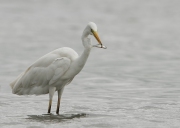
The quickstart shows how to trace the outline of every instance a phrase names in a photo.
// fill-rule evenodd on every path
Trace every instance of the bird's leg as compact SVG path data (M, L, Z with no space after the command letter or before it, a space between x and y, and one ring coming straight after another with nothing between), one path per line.
M50 87L49 90L49 102L48 113L52 112L51 111L51 106L54 93L56 89L55 87Z
M51 109L52 100L50 98L49 101L48 113L50 113Z
M59 114L60 102L61 98L58 97L57 107L56 112L56 114L60 115Z
M64 86L62 89L58 90L58 98L57 105L56 114L60 115L59 114L59 111L61 98L62 92L63 94Z

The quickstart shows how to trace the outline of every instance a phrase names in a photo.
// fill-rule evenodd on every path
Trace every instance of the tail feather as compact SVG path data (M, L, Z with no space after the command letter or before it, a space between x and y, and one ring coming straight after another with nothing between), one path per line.
M16 80L11 83L10 84L10 85L13 91L14 86L19 79L22 75L24 73L21 73L17 78Z
M14 86L17 80L13 81L15 82L10 83L11 88L13 89Z

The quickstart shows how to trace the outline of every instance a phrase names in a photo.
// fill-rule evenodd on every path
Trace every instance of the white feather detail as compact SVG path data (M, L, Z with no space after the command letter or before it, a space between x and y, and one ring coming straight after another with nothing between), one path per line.
M31 93L33 94L48 93L48 89L51 85L58 81L61 77L68 69L70 65L71 60L65 57L60 57L62 58L55 58L54 60L49 66L45 67L34 67L34 65L33 65L29 68L26 71L17 82L16 82L14 87L13 88L13 93L20 94L18 95L31 94ZM48 87L47 89L46 87L47 85ZM42 89L43 88L45 89Z

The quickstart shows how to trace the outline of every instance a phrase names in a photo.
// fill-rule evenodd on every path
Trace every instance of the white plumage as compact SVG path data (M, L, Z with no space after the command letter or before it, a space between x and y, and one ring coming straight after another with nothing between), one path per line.
M73 50L69 48L63 47L65 48L60 48L54 51L47 54L39 59L33 64L23 73L19 76L16 82L10 85L13 87L13 93L20 95L25 95L34 94L38 95L41 94L45 94L49 93L49 87L53 86L57 88L55 89L57 90L61 89L64 85L62 84L66 84L65 80L63 76L65 73L69 68L73 61L77 58L78 58L78 54ZM58 86L56 87L56 82L58 82ZM61 78L62 81L58 80ZM70 78L73 79L73 78L74 77Z
M88 37L88 35L94 35L94 36L102 47L100 48L106 48L102 44L98 36L97 31L97 27L95 23L91 22L90 22L85 29L82 35L82 40L84 48L84 50L81 56L77 56L79 55L72 49L67 47L60 48L53 51L41 57L24 72L19 75L15 81L10 84L12 88L12 92L15 94L22 95L30 95L34 94L36 95L45 94L49 93L49 104L48 113L50 113L51 109L51 105L53 96L55 91L58 91L58 100L56 113L59 114L59 109L61 96L65 85L69 84L73 79L82 69L88 57L92 47L100 47L99 45L91 45L91 41Z

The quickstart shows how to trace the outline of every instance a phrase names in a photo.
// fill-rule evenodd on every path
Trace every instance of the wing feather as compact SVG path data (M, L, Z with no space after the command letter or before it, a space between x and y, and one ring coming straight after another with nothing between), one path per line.
M70 59L63 57L64 58L59 58L55 60L51 66L53 67L55 71L53 76L49 83L49 85L53 84L54 83L66 72L70 65Z
M15 81L13 86L11 85L13 89L13 93L21 95L28 94L38 94L47 93L49 86L57 82L69 68L71 62L69 58L63 57L58 58L58 56L49 54L49 55L43 57L38 61L34 63L31 67L26 70L22 76Z

